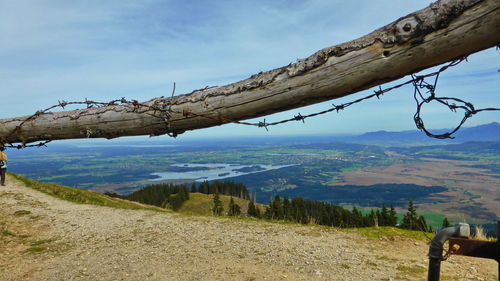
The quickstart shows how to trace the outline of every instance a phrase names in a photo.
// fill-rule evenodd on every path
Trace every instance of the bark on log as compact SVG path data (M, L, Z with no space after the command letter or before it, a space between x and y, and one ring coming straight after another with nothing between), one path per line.
M172 110L167 123L165 114L146 107L122 106L117 105L79 110L43 114L24 123L19 129L15 130L28 116L0 120L0 143L26 143L43 140L87 138L113 138L122 136L176 134L187 131L219 125L225 123L214 119L191 115L183 115L182 111L234 120L242 120L266 115L341 97L400 78L411 73L500 44L500 0L440 0L426 8L401 18L367 35L352 41L323 49L307 58L287 66L254 75L248 79L224 86L200 90L171 98L156 98L143 104Z

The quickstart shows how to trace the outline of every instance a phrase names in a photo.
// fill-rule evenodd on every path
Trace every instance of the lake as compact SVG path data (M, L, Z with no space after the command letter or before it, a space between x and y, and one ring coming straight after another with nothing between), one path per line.
M251 174L260 173L292 166L296 164L288 165L275 165L257 164L245 165L239 164L217 163L194 164L188 163L182 163L180 164L172 164L171 167L179 167L192 168L188 171L178 172L159 172L150 174L159 177L151 180L154 181L180 179L193 179L198 182L216 180Z

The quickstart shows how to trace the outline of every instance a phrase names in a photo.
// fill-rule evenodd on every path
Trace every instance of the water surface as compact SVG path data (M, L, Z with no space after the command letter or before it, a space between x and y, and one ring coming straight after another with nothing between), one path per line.
M198 182L207 180L208 181L228 178L245 175L264 172L292 166L295 165L275 165L257 164L245 165L239 164L217 163L194 164L188 163L184 163L180 164L172 164L171 167L178 167L195 168L196 170L185 171L181 172L160 172L152 173L152 175L160 177L151 180L154 181L180 179L193 179Z

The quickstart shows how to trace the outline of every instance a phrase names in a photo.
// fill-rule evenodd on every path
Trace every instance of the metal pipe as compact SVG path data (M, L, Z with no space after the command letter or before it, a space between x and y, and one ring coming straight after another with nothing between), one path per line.
M465 238L469 237L470 233L470 228L469 224L464 223L460 223L454 226L442 229L438 232L436 234L430 243L428 257L429 255L428 281L439 281L440 277L440 267L443 256L443 245L449 238L454 237L458 237Z

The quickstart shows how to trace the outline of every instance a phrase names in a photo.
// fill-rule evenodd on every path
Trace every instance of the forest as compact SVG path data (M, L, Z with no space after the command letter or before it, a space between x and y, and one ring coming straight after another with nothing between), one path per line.
M343 207L322 201L306 200L300 197L289 198L276 195L274 199L270 201L263 214L259 210L245 185L231 181L205 181L198 184L193 182L190 188L186 185L162 184L150 185L129 195L125 196L114 193L104 193L107 195L124 199L171 209L177 212L182 204L190 198L189 193L201 193L213 196L211 210L213 215L243 216L252 217L260 219L286 221L304 224L315 224L343 228L385 226L398 226L405 229L416 230L428 232L433 231L423 216L417 214L413 201L409 200L408 210L399 224L396 211L392 203L388 209L384 203L380 209L373 209L365 214L355 207L350 210ZM242 207L235 203L232 197L236 197L248 200L247 213L242 213ZM219 195L232 196L226 213L223 207Z
M189 192L193 193L214 194L218 193L229 196L233 196L245 199L250 199L250 195L247 189L243 184L230 181L213 181L211 182L205 181L199 184L192 183L190 188L184 184L183 185L167 184L166 183L149 185L128 195L121 195L114 192L109 192L103 193L106 195L156 206L164 208L169 208L175 211L179 209L186 200L189 200Z

